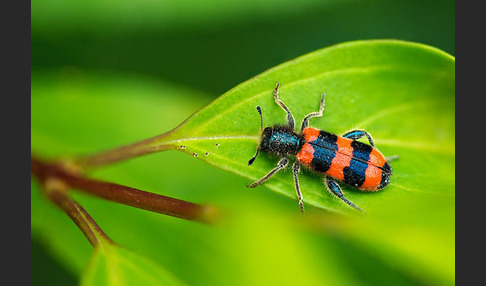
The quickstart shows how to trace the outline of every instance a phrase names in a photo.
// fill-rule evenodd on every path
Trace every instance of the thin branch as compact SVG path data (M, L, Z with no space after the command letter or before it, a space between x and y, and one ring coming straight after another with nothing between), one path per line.
M54 177L59 179L72 188L88 193L107 200L163 214L194 221L209 223L214 221L216 213L213 207L204 205L200 205L193 203L169 197L152 193L129 187L113 183L88 178L77 172L71 170L58 163L47 163L31 155L31 172L43 182L47 178Z
M135 157L155 152L168 150L178 148L173 145L161 144L161 141L168 138L183 126L192 118L198 113L196 113L190 116L175 128L165 133L148 139L123 146L94 154L75 158L71 162L72 164L80 168L84 169L92 167L96 167Z
M169 145L160 145L159 141L173 132L169 132L164 134L138 142L116 148L89 155L79 157L73 159L72 163L77 166L83 169L92 167L96 167L139 156L155 152L167 150L171 149L175 149L175 146Z
M58 206L71 218L93 246L101 244L114 243L103 231L94 220L80 204L68 197L66 192L68 187L63 181L53 177L45 179L43 186L47 197Z

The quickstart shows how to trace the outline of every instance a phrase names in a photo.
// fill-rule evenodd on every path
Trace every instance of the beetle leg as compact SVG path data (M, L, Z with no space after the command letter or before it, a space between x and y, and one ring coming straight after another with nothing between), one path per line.
M278 162L277 167L276 167L273 169L263 177L260 179L249 185L246 187L253 188L263 183L276 173L283 168L287 166L288 162L288 159L284 157Z
M298 173L300 169L300 164L297 162L296 161L293 165L293 171L295 186L301 212L304 216L304 211L303 197L301 192L300 189L298 178Z
M323 114L324 107L324 103L325 93L323 93L320 102L320 107L318 112L314 112L307 115L304 119L302 123L301 130L301 134L306 127L307 129L309 119L315 117L321 117Z
M386 162L389 162L394 160L399 159L399 155L392 155L394 156L386 157Z
M364 212L363 210L345 198L340 186L338 184L334 179L328 176L325 176L325 182L328 188L331 192L333 194L345 202L352 207L359 211Z
M280 83L277 82L277 84L273 92L275 102L287 113L287 123L289 127L293 130L295 125L294 122L295 122L293 116L290 111L286 106L279 98L279 93L278 95L279 87Z
M346 132L343 136L343 137L348 138L354 140L360 139L361 137L366 136L371 146L374 147L374 142L370 134L367 132L363 130L351 130L353 131Z

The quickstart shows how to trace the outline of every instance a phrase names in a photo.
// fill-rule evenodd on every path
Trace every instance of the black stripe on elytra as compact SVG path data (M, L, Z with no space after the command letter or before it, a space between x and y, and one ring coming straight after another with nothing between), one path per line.
M366 144L357 141L353 141L350 145L353 147L352 158L348 167L343 168L344 182L352 186L357 187L361 186L364 182L366 178L365 172L368 167L368 163L371 150L372 152L372 147Z
M336 152L338 148L337 143L337 136L331 133L326 132L321 130L317 139L309 143L314 146L314 151L313 158L311 162L311 167L315 170L323 173L329 170L333 159L336 155Z
M386 161L382 167L381 166L382 171L387 173L390 174L392 173L392 170L390 164L387 162Z
M370 154L372 150L371 146L361 142L353 140L350 145L353 149L353 157L363 162L368 162L370 157Z
M365 176L365 172L368 166L368 164L362 162L357 160L352 159L349 166L344 168L343 169L343 173L344 177L343 181L348 184L352 186L357 187L361 186L364 182L366 178Z
M381 169L382 169L382 172L380 184L379 183L378 189L382 189L388 185L390 181L390 178L392 171L391 167L388 162L385 162L385 163Z
M310 144L318 147L327 149L332 151L336 151L338 150L337 141L338 136L334 134L324 131L320 130L317 139L313 141L309 142Z

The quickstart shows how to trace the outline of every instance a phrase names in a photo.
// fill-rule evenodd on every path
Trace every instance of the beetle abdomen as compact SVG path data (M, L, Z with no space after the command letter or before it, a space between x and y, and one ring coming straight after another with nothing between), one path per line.
M338 136L331 133L313 128L306 128L303 132L305 139L305 143L300 151L297 155L297 159L304 165L315 171L322 173L339 180L356 188L363 190L372 191L382 189L388 184L391 173L391 169L384 156L376 149L371 146L358 141Z

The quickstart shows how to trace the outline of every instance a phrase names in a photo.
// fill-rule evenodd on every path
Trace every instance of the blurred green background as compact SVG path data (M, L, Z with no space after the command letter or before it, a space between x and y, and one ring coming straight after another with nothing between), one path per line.
M130 72L167 80L204 91L216 97L234 86L271 67L306 53L337 43L353 40L380 38L389 38L415 41L433 46L455 55L455 1L416 0L402 1L305 0L199 1L147 1L141 2L123 1L34 1L32 3L32 70L49 68L58 69L104 70Z
M94 152L147 138L167 131L232 87L278 64L323 47L350 40L389 38L421 42L455 55L455 1L297 1L293 0L231 1L35 1L31 3L32 133L32 149L41 155L54 156ZM401 267L389 262L394 259L341 234L304 233L289 227L275 218L295 213L297 203L262 188L249 191L245 188L246 180L177 152L163 152L98 170L93 175L111 181L196 202L212 202L248 217L228 231L214 231L203 226L103 201L83 195L75 195L110 237L120 244L150 257L188 284L227 284L232 276L242 285L268 281L282 283L370 285L451 284L448 277L443 279L413 271L413 266ZM44 199L33 182L31 258L33 285L76 285L92 253L91 246L68 218ZM87 108L78 114L69 109L70 104L86 104ZM128 115L134 111L150 122L142 122ZM259 231L261 236L252 236L244 231ZM170 162L170 167L161 168L161 162ZM406 258L398 264L408 264ZM89 116L90 108L96 116Z

